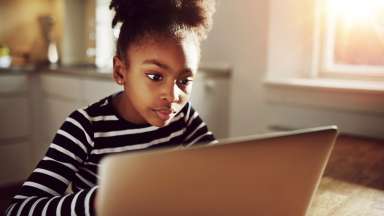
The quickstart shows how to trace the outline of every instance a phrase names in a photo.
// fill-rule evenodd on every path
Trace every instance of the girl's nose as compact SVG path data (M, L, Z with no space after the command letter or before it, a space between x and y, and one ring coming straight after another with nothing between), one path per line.
M164 93L162 95L162 99L167 101L169 103L178 102L180 99L180 95L181 91L177 85L176 82L173 82L172 85L167 85L167 87L165 87Z

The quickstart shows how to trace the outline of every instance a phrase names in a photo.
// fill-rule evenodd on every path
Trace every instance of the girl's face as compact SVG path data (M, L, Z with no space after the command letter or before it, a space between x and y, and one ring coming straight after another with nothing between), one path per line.
M197 70L199 57L199 49L198 44L191 36L184 39L178 40L167 38L146 39L129 47L126 54L127 58L123 63L117 56L114 60L114 78L117 83L124 86L124 92L116 104L119 111L125 119L131 122L139 124L148 123L155 126L162 127L168 124L173 117L182 109L189 99L192 88L192 82L195 76Z

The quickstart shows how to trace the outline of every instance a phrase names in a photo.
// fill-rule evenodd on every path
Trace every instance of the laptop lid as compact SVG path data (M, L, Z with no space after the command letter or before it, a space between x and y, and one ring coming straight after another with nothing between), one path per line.
M96 210L99 215L288 215L305 215L313 194L318 185L334 144L337 134L337 126L329 126L286 132L221 140L219 144L194 147L182 149L167 149L144 152L130 153L125 153L109 156L102 160L99 170L100 178Z

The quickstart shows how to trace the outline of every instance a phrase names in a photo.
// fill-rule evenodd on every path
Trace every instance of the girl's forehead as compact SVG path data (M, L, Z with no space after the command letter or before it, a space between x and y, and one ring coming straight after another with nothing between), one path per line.
M138 42L131 45L128 51L128 57L131 63L141 63L148 60L156 60L163 63L163 64L179 68L182 67L191 68L189 69L196 72L197 68L200 54L199 43L191 38L185 37L177 39L170 37L146 37L148 38L143 38Z
M148 32L138 39L134 41L133 40L132 46L139 48L141 47L145 47L158 46L163 44L167 44L167 45L171 44L185 46L185 45L194 46L198 47L200 44L196 37L197 36L193 33L186 33L178 35L161 33L150 33Z

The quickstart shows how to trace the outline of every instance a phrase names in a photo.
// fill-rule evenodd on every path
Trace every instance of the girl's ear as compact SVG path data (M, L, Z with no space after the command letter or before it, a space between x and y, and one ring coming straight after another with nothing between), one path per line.
M126 67L124 63L118 56L114 56L113 61L113 77L116 83L120 85L123 85L125 81Z

